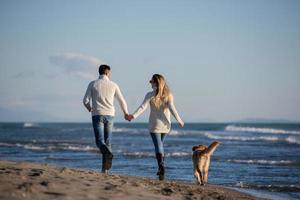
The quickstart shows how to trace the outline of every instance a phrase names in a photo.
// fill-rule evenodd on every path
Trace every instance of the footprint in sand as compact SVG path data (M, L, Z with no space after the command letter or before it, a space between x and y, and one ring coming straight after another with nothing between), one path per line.
M109 183L107 187L106 185L104 188L106 190L113 190L117 188L117 185L116 185Z
M52 195L57 196L65 196L66 194L65 193L53 192L44 192L44 194Z
M37 169L32 169L28 175L32 177L37 176L39 176L43 174L43 170Z
M167 188L163 188L161 191L162 194L168 196L169 196L175 191L173 189L169 188L165 187Z
M33 184L34 183L27 182L25 182L23 183L19 185L18 185L17 189L21 189L19 190L25 189L27 191L30 189Z
M40 185L47 187L49 183L50 182L45 181L41 181L43 182L40 182Z

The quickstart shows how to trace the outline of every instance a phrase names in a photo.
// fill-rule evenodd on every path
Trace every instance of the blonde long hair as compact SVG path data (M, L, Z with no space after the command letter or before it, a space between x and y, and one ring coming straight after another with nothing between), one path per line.
M159 109L161 106L166 107L169 102L171 98L171 93L169 88L166 82L164 77L162 75L158 74L154 74L151 81L153 81L156 85L157 87L155 96L153 97L151 101L152 101L157 109Z

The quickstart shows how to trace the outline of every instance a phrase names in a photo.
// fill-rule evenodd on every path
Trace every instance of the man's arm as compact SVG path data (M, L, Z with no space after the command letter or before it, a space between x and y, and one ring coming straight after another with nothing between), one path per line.
M128 112L127 104L118 86L116 84L116 89L115 96L117 99L122 110L125 116L126 115L128 114Z
M92 82L89 84L84 97L83 99L83 103L86 108L90 113L92 109L90 104L90 100L92 96L92 83L94 82Z

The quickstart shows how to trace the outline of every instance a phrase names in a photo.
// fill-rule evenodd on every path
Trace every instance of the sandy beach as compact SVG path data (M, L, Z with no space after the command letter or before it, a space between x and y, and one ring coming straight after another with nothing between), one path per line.
M114 174L110 175L105 175L98 172L52 166L45 164L37 164L24 162L0 161L0 199L8 199L12 200L17 199L76 199L137 199L170 199L174 200L179 199L248 199L259 199L249 195L215 185L200 186L192 183L186 183L170 181L160 181L147 178L132 177Z

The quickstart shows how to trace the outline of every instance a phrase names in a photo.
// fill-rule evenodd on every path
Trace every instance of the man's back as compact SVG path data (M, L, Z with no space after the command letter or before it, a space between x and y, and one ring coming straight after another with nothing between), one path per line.
M119 102L122 109L124 113L128 113L127 108L127 106L122 94L117 84L110 80L109 79L106 75L102 75L96 80L91 82L89 85L84 98L84 104L90 111L90 98L92 101L92 114L93 116L98 115L107 115L114 116L115 114L114 101L114 97L116 97Z

